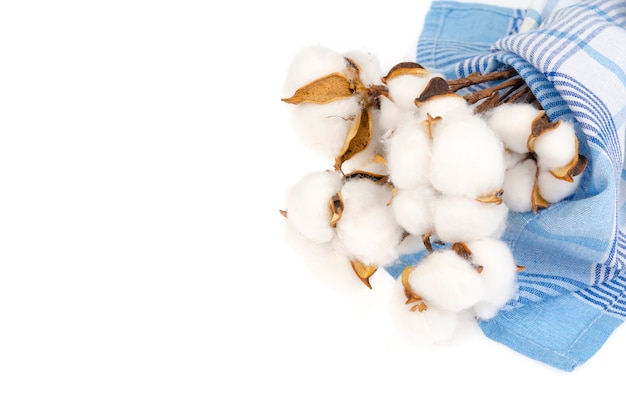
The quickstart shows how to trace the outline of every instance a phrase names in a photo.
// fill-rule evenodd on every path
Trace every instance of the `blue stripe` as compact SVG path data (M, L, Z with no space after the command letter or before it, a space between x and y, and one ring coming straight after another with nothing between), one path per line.
M545 33L567 40L575 44L580 49L584 51L594 60L610 71L618 76L618 78L624 87L626 87L626 74L622 68L613 61L589 45L589 43L572 34L555 30L547 30ZM560 67L565 59L564 57L558 66L557 64L555 68Z
M626 17L626 10L620 13L619 10L626 9L624 5L619 3L607 6L604 2L597 2L597 5L589 4L588 8L596 12L598 16L611 23L618 26L622 25L624 22L619 17ZM607 7L604 9L601 7ZM616 12L618 13L611 13Z

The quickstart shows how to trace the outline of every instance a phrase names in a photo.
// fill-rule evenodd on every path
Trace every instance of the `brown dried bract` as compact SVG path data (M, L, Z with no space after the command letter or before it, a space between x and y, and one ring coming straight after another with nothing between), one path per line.
M473 263L473 254L465 242L457 242L452 245L451 250L455 252L459 256L471 264L479 274L484 270L484 266Z
M364 178L372 181L377 184L385 184L388 182L389 176L387 175L375 173L367 171L360 170L356 170L344 175L346 181L354 179Z
M574 167L570 172L571 176L575 177L583 173L583 172L586 168L588 164L588 158L581 154L578 154L578 159L577 163Z
M436 77L431 79L419 97L415 99L415 103L419 108L424 103L436 97L449 96L462 98L461 96L456 94L452 92L448 84L442 77Z
M372 162L376 163L377 164L385 165L387 164L387 160L385 159L383 155L377 154L372 158Z
M540 193L538 185L539 168L537 168L531 196L531 207L534 215L538 214L537 213L539 208L548 208L550 204L543 197Z
M433 233L432 229L422 236L422 242L429 253L434 251L432 244L431 239Z
M331 227L336 227L336 225L339 221L341 219L344 208L344 203L340 193L337 193L331 197L329 204L330 205L331 217L330 223Z
M293 96L289 98L283 98L282 101L291 104L299 104L307 102L321 104L331 102L336 100L348 98L354 94L354 85L344 73L335 72L315 80L297 89Z
M377 266L367 265L356 259L351 260L351 265L354 271L360 280L370 289L373 289L369 280L377 270Z
M566 165L562 167L555 170L551 170L550 172L555 178L563 180L569 182L574 182L573 177L581 173L586 166L587 162L586 157L580 164L579 161L580 156L578 153L579 142L577 137L574 135L575 143L575 155L571 161ZM577 174L573 173L577 172Z
M417 303L410 308L411 313L416 311L422 312L428 309L428 306L424 303L423 298L414 292L409 284L409 280L411 273L416 266L408 266L402 271L401 278L401 282L403 286L404 290L405 296L408 300L404 304L412 304Z
M466 243L462 242L457 242L452 245L451 250L453 251L459 256L464 259L468 261L471 261L472 253Z
M288 215L287 210L279 210L280 213L283 217L288 218Z
M433 125L442 120L441 116L432 117L430 113L427 113L427 119L421 122L426 127L428 136L432 141L433 138Z
M531 132L528 139L527 144L529 151L534 152L534 144L537 138L541 135L547 131L552 130L556 128L561 124L560 120L556 122L551 122L545 113L545 111L540 111L540 112L531 123Z
M501 198L504 192L503 189L499 189L495 191L495 192L477 197L476 200L482 203L490 203L498 205L502 204L503 200Z
M372 135L372 125L371 112L369 108L363 108L358 118L356 119L348 133L343 147L335 161L335 169L340 170L343 163L367 148L370 143Z
M386 83L394 78L398 76L407 75L411 75L418 76L422 77L427 75L431 72L419 64L414 62L402 62L397 64L391 68L386 76L382 78L383 83L387 84Z

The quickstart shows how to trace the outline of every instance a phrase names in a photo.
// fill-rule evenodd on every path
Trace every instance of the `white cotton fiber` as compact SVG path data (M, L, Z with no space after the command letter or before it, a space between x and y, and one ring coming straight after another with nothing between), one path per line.
M517 212L527 212L532 210L532 198L537 166L534 160L529 158L513 166L506 171L503 187L503 193L502 198L507 207L511 210Z
M542 112L530 104L522 103L515 103L513 104L504 104L497 106L486 113L484 115L489 125L503 142L505 147L510 150L519 153L528 153L527 143L531 130L532 121Z
M505 227L508 213L508 209L504 203L497 204L493 203L483 203L467 197L442 195L436 201L434 213L434 232L437 238L446 243L464 242L478 240L487 237L500 237Z
M566 166L573 160L577 153L577 140L574 129L572 124L568 122L561 122L558 127L544 132L534 140L533 149L537 156L537 162L540 168L550 170L554 170Z
M473 307L477 316L482 319L489 319L493 317L501 307L513 297L517 287L516 283L517 265L509 248L503 241L490 238L467 243L467 246L472 253L472 262L477 266L482 266L482 270L480 273L484 286L484 298Z
M524 154L519 153L508 150L504 150L504 158L506 170L512 167L522 161L526 159L529 155L528 153Z
M424 258L410 274L409 283L414 292L424 298L426 303L453 312L460 312L473 306L485 296L485 288L482 280L476 269L467 261L451 250L435 251Z
M484 121L476 116L465 116L446 123L446 117L438 124L433 140L431 162L431 182L435 188L445 194L452 195L463 195L474 198L490 194L501 188L505 171L503 144L488 127Z
M573 177L573 181L571 182L556 178L550 171L540 169L537 183L539 192L544 199L551 204L559 202L573 194L579 186L582 174Z
M337 290L348 293L359 292L363 290L364 285L355 275L348 257L335 249L332 241L328 243L317 243L305 238L290 226L285 226L285 238L291 248L301 257L306 268L315 279Z
M371 53L359 50L355 50L344 53L345 57L352 60L359 68L359 76L363 84L368 87L372 85L380 85L382 76L379 61L377 57Z
M331 219L330 199L341 190L343 183L342 175L338 172L329 170L309 173L304 176L293 186L288 190L286 198L287 223L305 238L317 243L325 243L330 241L335 233L330 223Z
M392 197L392 192L387 186L377 184L367 178L349 179L344 185L341 192L344 204L344 210L341 218L336 226L338 238L350 256L368 265L384 266L390 263L398 257L398 248L404 233L401 227L396 223L391 206L387 204Z
M384 96L380 96L380 111L377 119L385 133L391 132L410 118L416 113L413 111L406 111L399 108L395 102Z
M297 89L317 79L332 73L339 72L343 72L346 65L346 61L342 55L326 47L320 46L312 46L300 50L293 58L285 78L284 92L283 93L284 97L289 97L293 95Z
M402 188L413 188L429 182L429 175L431 159L431 140L428 136L426 131L420 120L412 116L385 139L385 155L389 172L390 178L395 187Z
M435 191L429 185L423 185L412 189L396 189L391 205L397 222L410 234L421 236L427 233L432 229L433 223L433 216L436 197Z
M294 129L303 144L308 148L325 159L332 161L338 156L343 148L352 125L357 121L357 116L361 110L361 105L357 96L347 98L323 104L311 103L304 103L297 105L290 105Z
M444 310L432 305L428 305L428 309L421 312L416 311L414 312L410 311L411 304L407 305L401 278L398 278L394 283L393 289L390 296L390 314L394 328L396 329L400 337L409 345L427 346L449 342L454 336L457 325L458 314L454 312Z
M390 97L401 110L417 112L417 107L415 104L415 99L420 96L420 95L430 80L434 77L439 76L436 74L425 74L421 75L413 74L405 74L403 75L398 75L387 81L388 92Z
M461 95L453 94L452 95L438 96L421 103L419 107L419 114L425 119L427 113L434 117L439 116L443 117L458 116L472 115L472 109Z

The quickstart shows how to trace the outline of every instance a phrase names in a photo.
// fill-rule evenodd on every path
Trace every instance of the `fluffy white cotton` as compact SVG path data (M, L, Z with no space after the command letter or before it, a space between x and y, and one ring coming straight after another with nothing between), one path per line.
M506 170L503 186L503 193L502 198L507 207L512 211L521 212L527 212L532 210L532 197L537 169L536 162L532 159L527 159Z
M399 277L395 282L390 297L390 314L394 327L398 332L403 340L412 345L426 346L436 344L447 343L454 337L457 326L458 314L454 312L444 310L430 304L427 310L420 312L416 311L411 313L410 309L411 305L405 304L406 300L404 293L404 288Z
M537 162L540 168L550 170L558 169L567 165L573 160L577 152L577 140L574 129L572 124L568 122L561 122L557 128L543 132L534 142L533 149L537 156Z
M455 116L459 116L472 115L472 108L467 103L463 97L459 95L454 94L450 95L440 96L432 98L425 102L422 102L419 107L419 114L425 119L428 112L432 117L440 116L444 117Z
M330 224L331 216L330 199L341 190L343 183L342 175L335 171L320 171L306 174L293 186L287 191L286 200L287 223L305 238L317 243L327 243L334 237L334 230Z
M416 254L422 252L426 250L423 240L423 235L416 235L406 234L406 237L402 241L398 249L399 255L412 254Z
M505 147L510 150L519 153L528 153L527 143L531 130L532 121L542 112L530 104L522 103L516 103L514 104L504 104L497 106L489 111L484 115L489 125L500 138L503 142Z
M431 160L431 140L428 136L425 128L417 118L411 117L391 134L385 140L386 157L390 178L395 187L402 188L413 188L429 182L429 175Z
M579 186L582 175L582 173L574 177L572 182L570 182L554 177L550 171L540 170L537 183L539 192L543 198L551 204L556 203L568 197L574 193Z
M436 196L435 191L429 185L424 185L411 189L396 189L391 205L397 222L410 234L421 236L429 232L433 226L433 218Z
M497 313L500 308L514 296L517 287L516 282L517 267L512 254L508 246L500 240L489 238L467 243L467 246L472 253L472 263L478 266L482 266L482 270L480 274L484 285L484 298L473 307L477 316L482 319L490 319Z
M475 116L465 116L446 123L446 117L437 125L437 129L433 139L431 161L431 182L435 188L445 194L452 195L462 195L474 198L493 193L502 187L505 170L503 145L482 119Z
M417 108L415 104L415 99L420 96L424 89L432 78L440 75L429 73L431 74L418 75L412 74L398 75L387 81L387 85L389 97L393 100L400 109L404 111L417 111Z
M336 226L338 238L348 254L366 264L380 266L387 265L398 257L398 248L404 233L402 229L395 221L392 208L388 204L392 197L392 191L386 186L377 184L368 179L351 179L346 182L341 191L344 204L344 210L341 218Z
M381 77L382 77L379 60L376 56L371 53L358 50L343 53L345 57L351 59L359 68L359 76L362 83L366 86L377 85L381 83Z
M414 116L415 112L413 111L407 111L400 109L396 103L384 96L380 96L380 110L378 120L384 132L391 132L409 119Z
M323 158L332 161L339 155L345 143L349 130L356 121L356 117L362 108L358 96L348 98L330 102L325 104L307 103L289 106L291 111L294 129L303 144L308 148Z
M473 306L485 296L485 288L482 280L476 269L467 261L451 250L435 251L424 258L411 273L409 283L414 292L422 297L427 304L452 312L460 312Z
M483 203L467 197L442 195L436 201L434 213L434 232L438 239L446 243L464 242L477 240L487 237L500 237L505 228L508 209L505 204Z
M527 153L524 154L515 152L509 150L505 150L504 154L505 168L508 169L514 166L527 158L529 154Z
M293 57L285 79L284 92L284 97L289 97L293 95L297 89L319 78L335 72L344 72L346 62L343 56L335 51L323 46L313 46L302 49Z
M285 238L291 248L301 257L306 268L315 279L337 290L348 293L361 292L364 286L355 274L351 264L349 258L338 251L333 246L333 242L325 243L317 243L305 238L290 226L285 226Z

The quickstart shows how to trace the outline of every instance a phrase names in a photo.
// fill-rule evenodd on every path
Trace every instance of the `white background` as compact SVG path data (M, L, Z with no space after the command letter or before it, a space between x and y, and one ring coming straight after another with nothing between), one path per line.
M415 45L430 1L321 1L309 2L195 2L191 1L5 2L0 8L0 413L224 413L237 412L310 413L487 412L596 412L618 406L621 399L619 374L626 366L621 350L626 346L626 330L619 328L595 357L572 373L563 373L520 355L471 331L463 341L427 351L404 345L395 334L384 311L391 279L380 273L373 278L374 290L346 295L313 276L283 238L283 218L278 214L286 188L304 173L320 167L293 135L285 105L280 102L282 83L291 57L301 48L318 43L340 51L359 49L377 54L383 68L415 57Z

